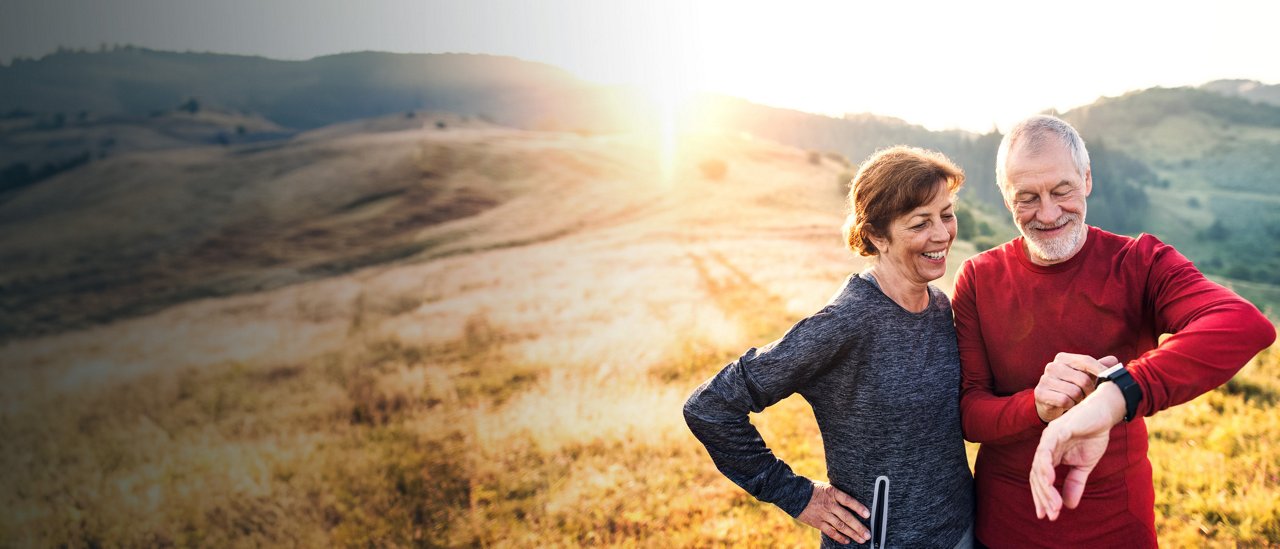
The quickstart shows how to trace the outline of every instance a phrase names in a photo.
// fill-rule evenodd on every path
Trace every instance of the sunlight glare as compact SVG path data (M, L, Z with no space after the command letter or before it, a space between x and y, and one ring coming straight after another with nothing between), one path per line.
M643 73L632 83L640 92L648 108L646 126L653 138L663 185L670 185L674 180L680 152L679 135L686 129L684 123L698 83L693 80L701 53L690 6L675 1L663 0L654 3L644 26L650 31L636 44L639 48L631 55L641 61L638 69Z

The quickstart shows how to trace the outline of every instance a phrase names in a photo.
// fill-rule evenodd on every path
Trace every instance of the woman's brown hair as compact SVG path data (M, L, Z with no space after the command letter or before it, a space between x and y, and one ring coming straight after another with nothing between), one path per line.
M914 147L896 146L879 150L862 163L849 189L849 214L844 227L844 237L849 248L863 256L873 256L879 253L869 236L888 238L888 227L891 220L935 199L939 182L946 182L946 192L953 195L964 183L964 171L941 153Z

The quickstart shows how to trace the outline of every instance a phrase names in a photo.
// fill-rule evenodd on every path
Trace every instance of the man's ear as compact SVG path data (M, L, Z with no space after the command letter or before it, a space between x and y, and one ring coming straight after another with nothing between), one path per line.
M1084 196L1087 197L1091 194L1092 187L1091 168L1086 168L1084 180Z

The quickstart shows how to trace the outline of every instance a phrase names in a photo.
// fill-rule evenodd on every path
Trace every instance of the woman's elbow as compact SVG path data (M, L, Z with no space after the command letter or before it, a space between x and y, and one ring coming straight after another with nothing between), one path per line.
M692 430L694 421L696 421L696 413L697 405L696 403L698 392L696 391L687 398L683 406L683 415L686 423Z

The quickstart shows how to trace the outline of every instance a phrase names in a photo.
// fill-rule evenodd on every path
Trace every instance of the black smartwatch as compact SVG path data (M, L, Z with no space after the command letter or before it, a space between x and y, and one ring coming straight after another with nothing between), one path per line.
M1137 408L1143 397L1141 387L1122 364L1118 364L1103 371L1097 378L1097 385L1106 382L1113 382L1120 390L1125 400L1125 412L1124 421L1129 422L1134 418Z

